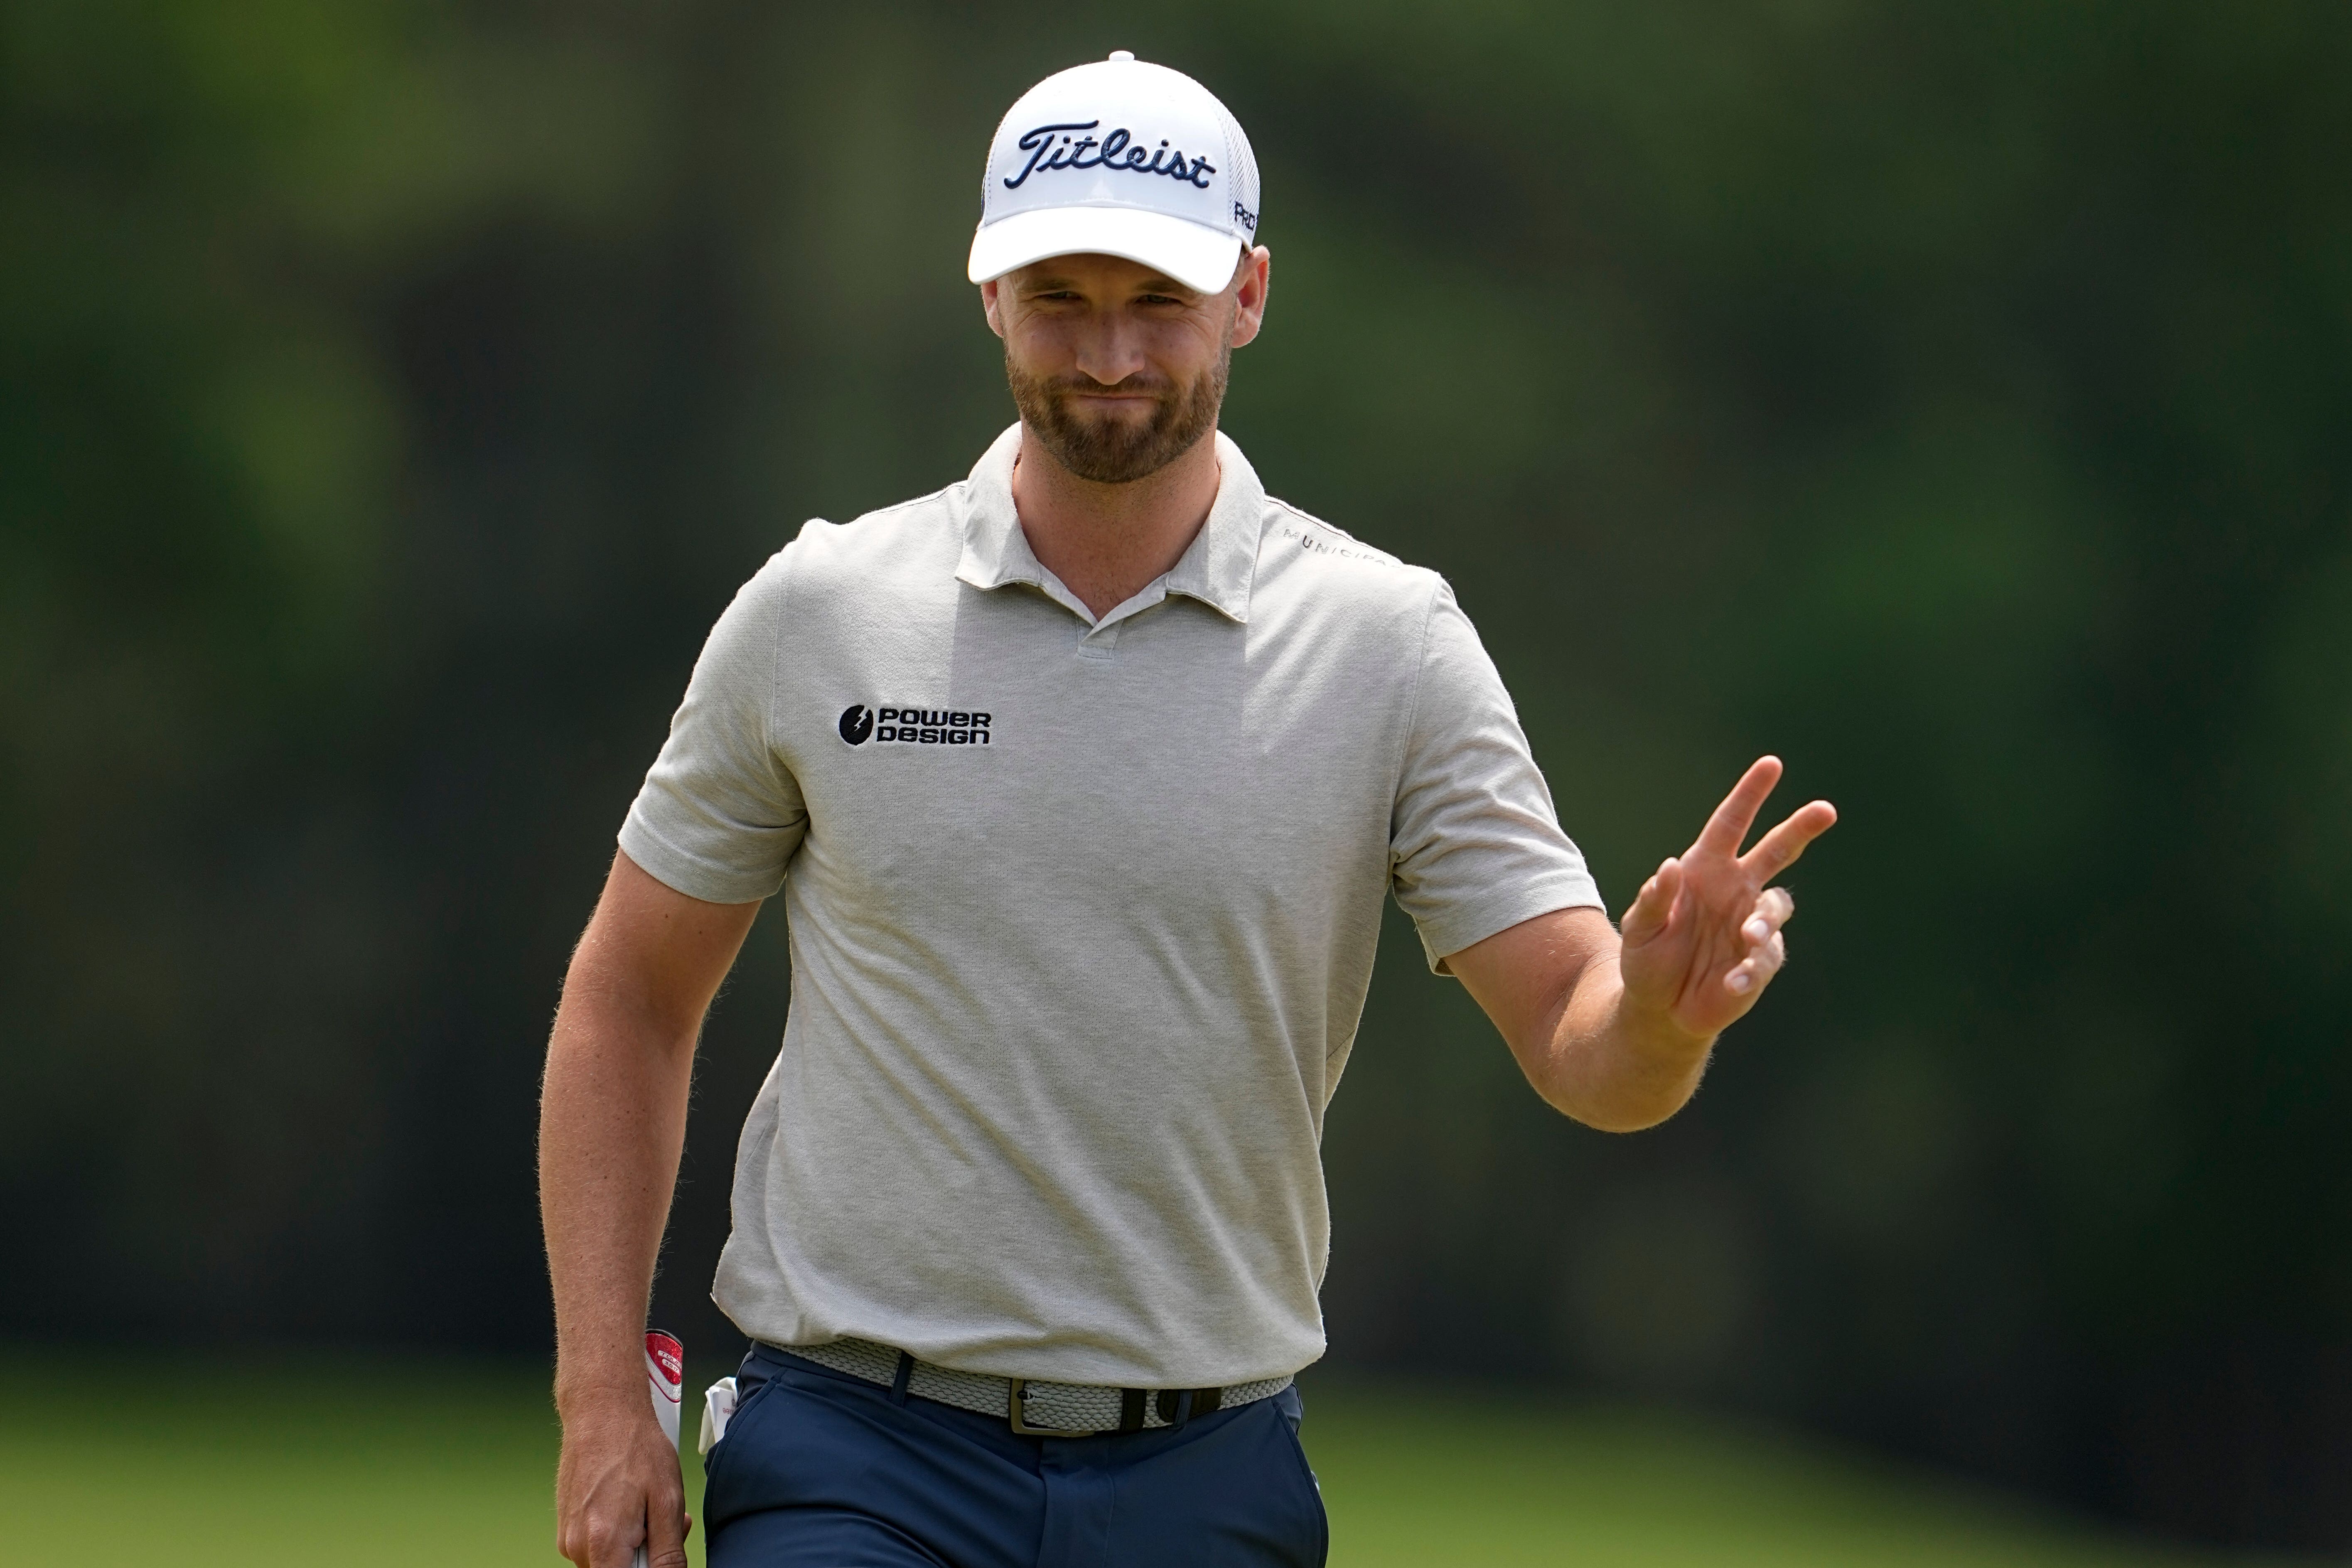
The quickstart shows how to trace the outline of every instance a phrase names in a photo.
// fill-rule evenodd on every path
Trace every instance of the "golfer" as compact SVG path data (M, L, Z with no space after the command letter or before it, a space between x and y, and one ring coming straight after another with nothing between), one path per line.
M1020 416L960 482L843 525L813 521L744 585L711 631L571 965L545 1072L541 1175L559 1338L560 1550L583 1568L684 1563L680 1469L645 1395L640 1333L682 1142L698 1026L762 901L782 892L789 916L792 1002L782 1048L743 1128L715 1300L751 1340L733 1421L709 1457L705 1515L714 1568L1149 1568L1322 1563L1327 1521L1301 1447L1296 1373L1319 1357L1328 1220L1318 1142L1365 1001L1385 897L1412 916L1433 968L1466 984L1549 1104L1603 1130L1654 1125L1690 1097L1715 1042L1780 969L1790 896L1768 886L1835 816L1817 801L1740 850L1780 765L1760 760L1612 927L1580 853L1562 832L1503 684L1445 584L1276 499L1217 421L1231 355L1263 330L1271 283L1255 163L1241 127L1200 83L1124 53L1051 77L1014 104L993 140L970 267Z

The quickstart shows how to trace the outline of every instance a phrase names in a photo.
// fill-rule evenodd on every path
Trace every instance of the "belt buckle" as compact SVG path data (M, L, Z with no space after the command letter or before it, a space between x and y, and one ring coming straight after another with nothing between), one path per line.
M1025 1418L1024 1400L1029 1380L1022 1378L1008 1378L1008 1407L1011 1430L1017 1435L1064 1437L1080 1437L1095 1436L1092 1431L1034 1426L1028 1425Z

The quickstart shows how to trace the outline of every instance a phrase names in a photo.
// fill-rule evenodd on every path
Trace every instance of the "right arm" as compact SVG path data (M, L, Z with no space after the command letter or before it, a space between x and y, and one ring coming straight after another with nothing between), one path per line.
M1662 1122L1689 1101L1718 1034L1750 1010L1786 961L1783 928L1795 910L1791 894L1769 884L1837 820L1829 802L1812 801L1767 834L1743 857L1739 847L1783 766L1769 756L1753 764L1687 851L1664 863L1626 913L1622 940L1600 910L1574 907L1535 917L1486 939L1444 961L1501 1030L1534 1088L1554 1107L1601 1131L1633 1131Z
M559 1552L582 1568L625 1568L641 1541L652 1568L685 1568L685 1521L679 1463L656 1423L645 1381L643 1335L656 1258L682 1151L693 1055L704 1016L761 905L709 903L674 890L618 854L595 911L572 957L551 1041L543 1082L540 1142L541 1207L558 1329L555 1400L563 1432L557 1485Z

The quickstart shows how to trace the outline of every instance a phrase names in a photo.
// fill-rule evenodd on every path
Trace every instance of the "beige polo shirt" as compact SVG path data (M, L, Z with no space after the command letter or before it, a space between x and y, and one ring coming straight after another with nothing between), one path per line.
M1328 1226L1318 1138L1367 996L1383 899L1392 893L1415 921L1433 963L1538 913L1601 901L1555 813L1501 681L1444 583L1268 497L1237 446L1220 435L1221 487L1207 523L1172 571L1097 620L1030 552L1009 491L1017 426L958 485L841 526L813 521L744 586L715 627L619 843L646 871L688 896L729 904L785 895L793 994L782 1049L744 1127L715 1300L747 1334L784 1346L859 1336L961 1370L1124 1386L1217 1386L1287 1373L1318 1359Z

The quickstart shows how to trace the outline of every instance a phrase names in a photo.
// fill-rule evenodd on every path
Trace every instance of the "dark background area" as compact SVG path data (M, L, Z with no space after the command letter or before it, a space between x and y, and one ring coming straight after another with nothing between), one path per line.
M2352 10L2326 3L1223 4L1133 16L915 5L0 2L0 1332L92 1342L432 1343L541 1352L550 1339L531 1176L535 1077L564 961L705 628L739 582L813 514L842 520L955 479L1012 415L962 264L988 132L1030 81L1120 46L1201 76L1252 132L1277 281L1266 336L1238 357L1226 422L1276 493L1454 581L1513 687L1562 811L1617 906L1762 749L1845 820L1798 870L1794 965L1667 1129L1612 1139L1545 1111L1457 986L1431 978L1396 922L1328 1139L1337 1237L1327 1300L1334 1360L1736 1409L1948 1465L2170 1532L2219 1541L2352 1548ZM715 1354L730 1332L705 1302L739 1118L774 1050L787 995L781 913L762 920L711 1025L656 1317Z

